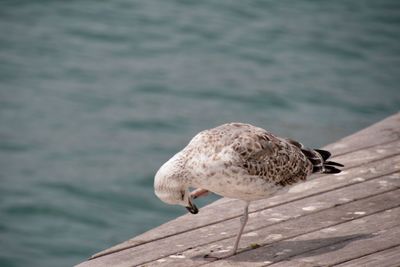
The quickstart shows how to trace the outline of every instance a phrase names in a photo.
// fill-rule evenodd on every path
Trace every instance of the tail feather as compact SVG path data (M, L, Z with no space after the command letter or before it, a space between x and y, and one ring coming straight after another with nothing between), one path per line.
M314 151L318 152L321 156L325 162L329 157L330 159L331 153L329 151L318 149L314 149Z
M324 166L325 171L324 169L323 173L327 173L331 174L340 173L341 171L341 170L335 167L329 165L325 165L327 166Z
M326 160L330 158L331 154L329 151L318 149L312 149L304 147L300 149L307 158L313 165L313 173L325 173L329 174L340 173L341 171L340 169L335 167L343 167L345 166L341 164L333 161L328 161Z
M340 167L344 167L345 166L341 164L336 162L331 161L328 161L324 162L324 165L336 166Z

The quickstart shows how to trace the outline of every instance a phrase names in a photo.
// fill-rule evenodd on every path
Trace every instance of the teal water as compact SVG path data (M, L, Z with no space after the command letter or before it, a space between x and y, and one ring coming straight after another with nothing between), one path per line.
M184 213L184 209L165 205L154 196L152 186L154 174L160 165L181 148L200 130L231 121L249 122L266 128L278 134L298 139L310 146L317 147L334 141L398 111L400 106L400 1L388 1L163 1L95 1L0 1L0 266L70 266L83 260L93 253L130 238Z

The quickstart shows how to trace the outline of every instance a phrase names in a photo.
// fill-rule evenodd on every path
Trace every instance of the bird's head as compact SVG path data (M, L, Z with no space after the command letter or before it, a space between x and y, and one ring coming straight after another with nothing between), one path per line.
M178 190L170 190L166 191L162 190L155 190L155 194L164 202L168 204L175 205L180 205L186 208L189 212L193 214L197 214L198 213L198 209L194 203L193 202L192 198L188 189L182 189Z
M154 186L156 196L164 202L168 204L175 205L180 205L185 207L190 213L194 214L198 214L198 209L194 203L184 176L182 174L182 170L178 167L179 160L178 162L175 155L161 167L155 175Z

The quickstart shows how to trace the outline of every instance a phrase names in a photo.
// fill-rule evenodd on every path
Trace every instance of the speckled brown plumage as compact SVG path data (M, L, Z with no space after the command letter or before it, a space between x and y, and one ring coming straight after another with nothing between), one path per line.
M211 174L206 169L215 165L215 161L220 161L224 167L226 176L232 170L235 174L239 173L267 181L272 185L281 187L305 180L307 176L312 173L313 166L301 150L301 144L292 140L280 138L265 130L248 124L238 123L228 123L209 130L202 131L196 136L192 140L183 152L188 156L188 161L187 166L190 167L203 169L205 175ZM201 166L197 166L196 162L200 153L206 158L210 159L210 162L203 162ZM197 154L196 158L193 154Z

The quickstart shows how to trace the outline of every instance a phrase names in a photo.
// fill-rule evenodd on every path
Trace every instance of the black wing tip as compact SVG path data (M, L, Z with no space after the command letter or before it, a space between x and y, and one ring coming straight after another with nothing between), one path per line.
M324 166L324 170L325 169L323 173L332 174L336 174L341 172L341 170L335 167L327 165L328 166Z
M331 174L340 173L341 171L340 169L335 167L343 167L345 166L341 164L333 161L327 161L327 159L331 157L331 153L329 151L320 149L311 149L303 148L301 150L308 160L312 163L313 167L312 173L324 173ZM318 153L319 155L316 154Z
M336 166L340 167L344 167L344 165L336 162L331 161L327 161L323 163L325 164L324 165Z
M331 155L331 153L329 151L320 149L313 149L320 154L324 161L326 161Z

